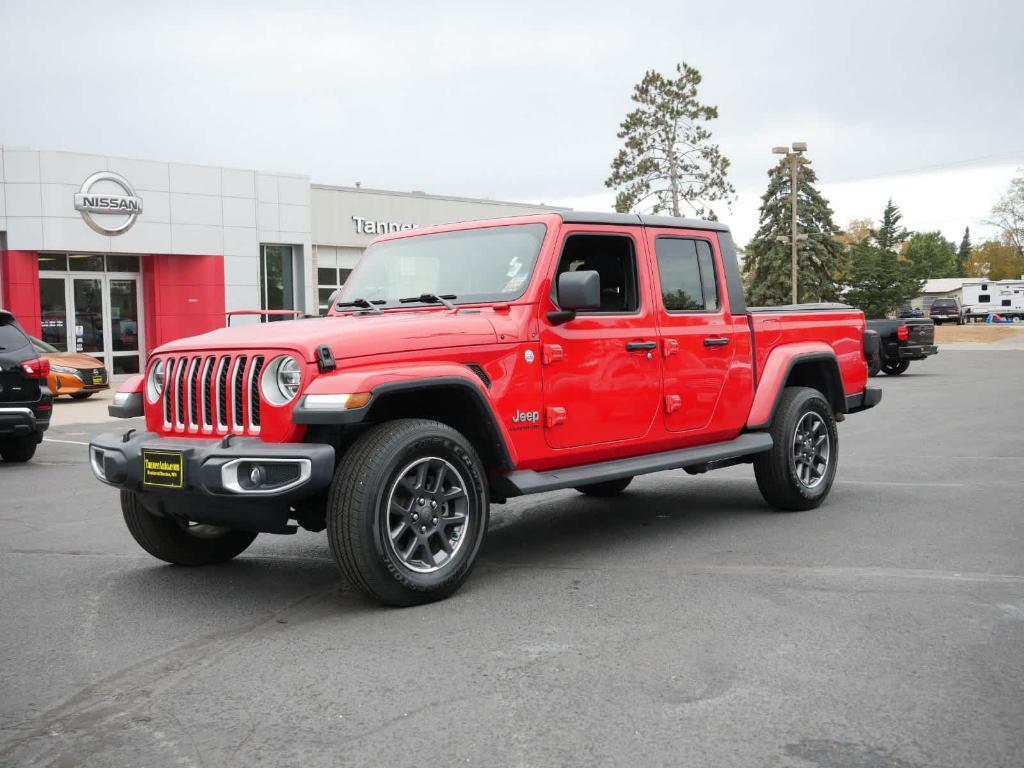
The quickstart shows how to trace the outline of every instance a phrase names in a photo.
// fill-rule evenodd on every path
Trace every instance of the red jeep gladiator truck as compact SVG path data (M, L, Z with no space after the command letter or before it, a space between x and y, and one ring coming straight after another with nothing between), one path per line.
M189 566L223 562L243 552L260 532L326 531L338 567L354 586L385 604L410 605L447 597L466 581L487 531L490 505L517 496L569 488L602 498L621 493L636 475L679 468L694 473L749 462L767 504L782 510L808 510L822 504L834 480L838 459L837 421L879 403L881 391L868 385L867 346L877 342L860 311L839 304L747 308L730 231L721 223L656 216L565 212L470 222L405 231L380 237L369 248L324 317L227 328L163 345L150 355L145 372L122 385L110 410L117 417L145 416L145 430L98 436L88 449L96 478L119 489L128 530L145 550L161 560Z

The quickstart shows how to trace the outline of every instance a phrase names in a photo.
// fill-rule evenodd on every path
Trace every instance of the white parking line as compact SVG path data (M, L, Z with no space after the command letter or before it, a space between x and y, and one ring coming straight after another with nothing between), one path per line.
M64 440L49 438L44 438L44 441L47 442L88 446L89 444L88 442L69 440Z

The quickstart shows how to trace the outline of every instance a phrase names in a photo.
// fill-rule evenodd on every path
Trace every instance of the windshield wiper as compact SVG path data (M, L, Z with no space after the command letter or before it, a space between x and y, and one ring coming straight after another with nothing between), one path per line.
M358 298L348 302L339 302L335 304L336 308L354 307L369 310L375 313L382 313L382 310L377 305L385 304L386 300L368 300L364 298Z
M432 293L423 293L418 296L399 299L399 303L416 303L443 304L447 309L456 310L456 306L449 300L458 298L453 294L440 295Z

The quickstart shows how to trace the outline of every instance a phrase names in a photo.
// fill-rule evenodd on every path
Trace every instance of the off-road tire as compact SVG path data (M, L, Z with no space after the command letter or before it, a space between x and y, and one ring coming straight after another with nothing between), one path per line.
M905 360L897 360L899 361L884 363L882 366L882 371L888 375L893 376L897 376L903 374L909 367L911 361Z
M469 576L485 537L489 518L489 497L484 467L472 445L461 433L443 423L421 419L399 419L375 426L362 435L341 457L329 494L326 517L326 524L330 549L340 570L351 584L369 597L388 605L409 606L440 600L453 594ZM423 573L411 569L392 553L385 539L387 522L382 523L383 507L388 504L391 489L410 464L426 457L436 457L450 463L464 479L467 502L466 522L462 532L462 543L448 561L435 572Z
M88 392L79 392L71 393L70 396L73 400L84 400L89 398L95 393L90 391Z
M869 361L868 366L868 371L869 377L874 377L878 376L881 370L881 363L880 358L876 358Z
M825 500L833 483L838 462L838 439L837 426L831 406L822 393L815 389L804 387L786 387L783 392L770 427L773 444L772 450L755 455L754 470L758 486L766 502L781 511L800 511L816 508ZM807 487L799 480L793 456L796 426L804 416L812 411L821 418L828 433L830 454L824 474L819 484L812 488Z
M189 527L173 519L159 516L147 511L134 491L121 490L120 496L123 515L129 531L138 544L147 552L156 558L176 565L189 566L198 566L222 563L232 559L241 553L251 544L258 534L254 532L218 528L213 526L197 526L194 533L189 531Z
M595 497L610 497L615 496L622 492L631 484L633 477L628 477L620 479L596 483L575 487L575 490L582 494Z
M31 460L34 455L39 439L37 435L29 435L27 436L13 437L0 440L0 454L5 462L12 463L23 463Z

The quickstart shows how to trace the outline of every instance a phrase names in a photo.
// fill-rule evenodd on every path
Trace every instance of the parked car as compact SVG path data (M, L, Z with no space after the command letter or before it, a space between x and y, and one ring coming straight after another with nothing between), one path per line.
M838 460L837 420L878 404L882 390L868 386L863 312L841 304L746 308L731 232L721 223L668 217L564 212L440 226L384 235L370 246L325 317L227 328L165 344L151 354L145 372L122 385L109 411L119 417L145 416L145 430L102 434L89 443L91 469L99 480L119 488L127 528L146 551L167 562L197 566L229 560L245 550L260 532L326 531L334 559L355 587L383 603L409 605L444 598L462 585L474 565L487 529L490 505L517 496L573 487L587 496L610 497L623 492L637 475L675 468L695 473L750 463L763 498L778 510L808 510L822 504L832 487Z
M39 356L28 337L10 312L0 309L0 457L7 462L25 462L31 459L50 423L53 398L46 384L49 368L49 361Z
M943 322L953 322L959 325L963 323L960 306L955 298L938 298L933 301L929 309L929 316L935 325L939 325Z
M83 353L63 352L39 338L29 337L38 355L50 361L50 372L47 380L48 386L54 396L68 395L73 399L87 399L96 392L109 389L108 376L107 371L102 361Z
M901 308L897 314L898 318L917 318L924 317L924 313L922 308L918 307L904 306L906 307Z
M911 361L924 359L939 352L934 342L934 324L931 319L898 318L900 319L881 319L868 321L868 327L877 332L879 339L879 356L877 365L871 365L870 375L874 376L881 372L891 375L900 375L908 369Z

